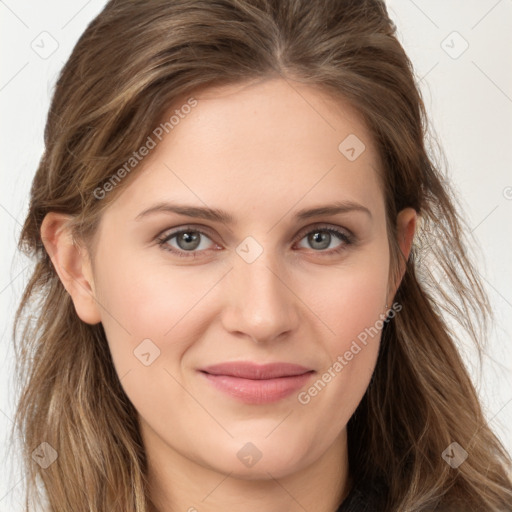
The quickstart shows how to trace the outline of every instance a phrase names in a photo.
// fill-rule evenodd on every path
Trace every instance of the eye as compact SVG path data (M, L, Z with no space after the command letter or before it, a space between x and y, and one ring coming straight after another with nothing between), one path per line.
M208 250L208 247L204 247L203 240L206 239L211 240L206 233L196 228L189 228L187 227L171 233L167 233L162 237L157 238L158 242L162 249L169 251L182 257L196 257L196 250ZM174 238L176 246L170 243Z
M192 227L185 227L175 231L156 238L159 245L162 249L183 257L195 258L201 252L212 250L212 247L208 247L208 243L204 243L205 239L210 241L214 245L210 237L202 230ZM304 239L314 251L329 254L335 254L341 252L354 242L354 237L352 233L328 226L316 226L315 228L302 233L295 241L301 241ZM326 252L326 250L336 238L341 242L338 246Z
M353 235L349 232L342 231L336 228L325 226L316 226L315 228L299 236L297 240L301 241L305 239L310 248L315 249L315 252L324 252L328 254L333 254L338 253L346 249L348 245L351 245L354 241ZM336 238L342 242L336 247L329 251L325 251L335 239L332 237Z

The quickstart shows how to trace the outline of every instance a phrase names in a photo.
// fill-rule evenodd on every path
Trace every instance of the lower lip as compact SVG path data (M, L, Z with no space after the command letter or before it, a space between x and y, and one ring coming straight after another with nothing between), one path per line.
M248 404L264 404L278 401L286 397L299 390L310 379L314 372L308 372L304 374L293 376L259 380L242 378L224 375L214 375L203 372L202 373L213 386L231 396Z

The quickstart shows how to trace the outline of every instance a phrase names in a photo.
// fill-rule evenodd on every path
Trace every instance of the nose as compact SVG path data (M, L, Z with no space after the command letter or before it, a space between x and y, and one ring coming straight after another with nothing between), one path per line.
M256 260L250 263L236 256L232 271L226 276L228 280L225 284L226 296L225 304L221 314L222 324L227 331L238 336L244 336L258 343L267 343L292 332L297 328L300 316L298 309L300 301L293 292L293 288L289 283L289 273L284 270L283 265L276 265L275 257L270 257L265 250Z

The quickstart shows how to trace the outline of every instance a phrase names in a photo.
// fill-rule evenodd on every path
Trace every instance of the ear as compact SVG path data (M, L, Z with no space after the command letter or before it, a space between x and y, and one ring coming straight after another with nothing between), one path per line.
M403 257L400 261L400 272L391 297L390 301L395 294L405 273L406 267L405 263L409 258L417 222L417 211L409 207L400 211L397 216L396 230L397 236L397 242Z
M101 320L99 306L95 299L95 295L92 269L88 252L74 241L69 223L71 216L49 211L43 220L41 227L41 238L47 252L63 285L72 298L77 314L82 321L89 324L98 324Z

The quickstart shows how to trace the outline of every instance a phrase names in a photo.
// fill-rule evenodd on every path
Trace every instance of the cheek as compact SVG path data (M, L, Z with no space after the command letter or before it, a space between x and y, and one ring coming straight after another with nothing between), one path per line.
M378 355L381 334L385 316L386 295L388 283L388 258L373 258L366 263L353 266L350 270L344 269L335 275L331 280L329 286L319 286L316 290L322 290L321 294L310 292L310 297L315 296L317 301L315 312L329 328L323 339L323 347L327 353L328 359L325 366L318 373L317 379L308 387L301 390L298 400L303 407L304 418L323 414L328 411L330 421L324 425L326 437L334 436L341 426L346 424L361 400L369 384Z
M371 254L355 264L340 269L324 277L314 288L310 286L306 296L310 298L309 303L314 305L313 310L324 322L327 327L325 339L329 353L332 359L348 350L353 340L366 338L364 333L375 326L381 320L386 308L386 301L388 286L388 260L384 249L379 256L376 250L374 258ZM373 337L368 334L368 341Z
M160 353L154 364L162 365L165 360L167 367L175 367L176 363L194 339L198 339L202 326L206 321L204 309L208 301L204 298L224 274L225 268L218 267L203 271L198 267L175 267L163 264L153 265L145 259L132 255L118 257L112 252L104 252L101 266L97 271L98 281L97 296L102 308L102 321L107 337L114 362L119 374L124 373L141 362L136 359L138 348L144 340L151 340L155 347L144 341L150 352Z
M190 405L177 382L182 380L180 365L184 352L202 335L199 331L204 320L198 317L198 312L201 308L201 299L219 278L211 275L205 282L197 278L191 279L191 273L183 268L157 267L132 256L125 257L118 265L112 253L104 256L102 268L97 270L101 287L98 291L99 301L103 305L102 322L115 368L125 392L139 413L153 422L168 411L169 401L179 410L187 411Z
M333 329L336 333L336 339L343 340L337 350L348 349L347 345L351 340L363 338L362 334L372 327L378 322L385 310L385 306L387 286L387 274L379 272L376 268L373 273L369 272L361 273L355 272L343 281L344 289L339 293L344 297L336 302L340 305L338 312L332 311L333 323ZM334 296L332 304L336 304Z

